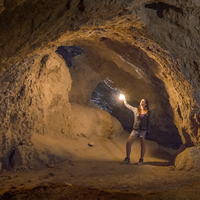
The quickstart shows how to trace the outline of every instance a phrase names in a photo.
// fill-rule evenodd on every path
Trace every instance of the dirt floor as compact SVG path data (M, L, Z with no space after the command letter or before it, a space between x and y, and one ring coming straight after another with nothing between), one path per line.
M68 155L68 160L63 162L51 164L39 170L2 170L0 177L0 199L111 199L134 199L139 195L137 199L197 199L198 195L200 198L200 183L198 183L200 176L199 172L191 171L177 171L173 166L169 166L168 163L174 150L163 148L156 143L151 141L146 141L147 149L144 159L144 164L139 166L137 165L140 155L140 142L139 138L133 143L131 157L131 165L121 165L120 162L125 158L125 145L128 135L125 131L123 134L111 139L107 139L97 138L92 141L84 137L82 137L77 140L68 140L67 145L69 150ZM41 194L47 193L47 196L34 196L34 191L38 194L39 189ZM74 196L66 197L73 191ZM30 192L20 192L25 190ZM170 193L172 196L165 195ZM101 194L104 190L104 195ZM124 195L120 196L119 193Z

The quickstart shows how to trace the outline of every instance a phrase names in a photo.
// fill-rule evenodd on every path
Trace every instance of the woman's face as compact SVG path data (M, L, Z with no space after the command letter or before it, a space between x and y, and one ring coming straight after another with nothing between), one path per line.
M140 102L140 106L142 106L144 108L147 104L146 105L146 100L144 99L143 98Z

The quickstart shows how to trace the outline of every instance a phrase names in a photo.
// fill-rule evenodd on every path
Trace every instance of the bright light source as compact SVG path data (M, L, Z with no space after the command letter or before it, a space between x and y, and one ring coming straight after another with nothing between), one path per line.
M122 94L120 94L119 99L121 100L125 100L125 96Z

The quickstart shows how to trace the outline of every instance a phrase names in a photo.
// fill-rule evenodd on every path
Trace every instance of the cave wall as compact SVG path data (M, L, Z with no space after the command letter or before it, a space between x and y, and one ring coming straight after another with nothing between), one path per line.
M100 136L104 138L110 137L122 130L120 123L106 112L101 110L92 108L90 109L75 103L70 104L68 94L71 88L72 80L67 66L62 58L54 51L49 50L26 59L12 66L5 72L0 75L1 88L0 105L1 113L0 120L1 118L0 158L3 168L39 168L51 162L59 162L64 159L69 159L69 155L62 153L57 155L53 152L50 144L55 140L63 137L63 141L67 139L76 139L80 136L85 137L92 140L92 136ZM41 149L40 140L44 140L42 144L46 147ZM62 150L67 152L67 146ZM52 142L49 144L49 139Z
M149 1L142 9L141 7L134 11L137 16L141 18L145 25L146 36L154 41L168 51L167 55L163 55L172 65L167 64L162 71L163 77L170 99L170 103L172 106L174 111L175 123L181 134L183 143L187 143L188 146L195 145L199 145L199 122L199 70L200 62L198 57L199 51L199 14L200 10L198 1L163 1L157 2ZM155 47L152 45L151 50Z
M0 7L0 60L1 78L1 87L2 93L1 101L6 109L2 108L1 119L7 118L16 121L16 113L22 116L17 124L17 128L13 127L15 129L32 126L32 120L25 120L30 122L25 125L20 121L27 115L19 111L24 109L24 105L18 102L16 107L11 103L16 101L17 97L11 98L15 91L8 88L10 82L4 79L9 72L13 77L17 76L17 71L7 70L15 67L15 63L24 63L21 60L27 57L34 56L46 49L62 46L77 45L89 47L96 43L96 55L102 56L106 59L109 57L117 63L118 67L136 77L141 75L153 82L150 78L154 76L161 80L164 83L174 115L174 122L177 127L183 143L188 147L195 145L199 147L200 137L200 112L199 107L200 103L199 88L199 68L200 64L199 55L199 2L194 0L190 0L186 2L181 0L175 1L170 0L154 1L114 1L108 0L102 1L98 0L94 2L87 0L83 1L75 0L64 2L60 0L56 1L16 1L12 2L8 1L1 2ZM106 38L110 38L125 47L129 44L129 48L136 47L145 52L146 56L155 61L149 63L143 62L137 57L131 58L131 52L126 54L126 48L123 53L118 51L113 45L108 44ZM27 113L40 113L40 105L44 106L43 98L49 97L53 103L52 105L59 105L58 100L61 94L55 95L50 92L46 92L50 86L46 84L35 89L36 95L40 103L34 105L39 108L28 111ZM16 90L16 95L21 96L28 90L23 81L27 82L31 80L32 74L25 75L21 71L26 64L16 64L22 68L18 70L20 82L20 87ZM15 138L12 131L8 131L14 122L9 125L5 125L6 121L0 126L8 128L5 129L10 138ZM119 60L124 60L132 66L122 67ZM98 70L93 74L98 80L102 80L102 76L99 76ZM49 121L53 120L53 114L47 110ZM6 145L6 137L2 135L2 146ZM36 119L39 121L38 128L41 132L40 124L45 123L44 120ZM60 79L55 71L52 80ZM5 153L10 151L9 155L13 155L14 151L9 150L5 147ZM42 98L39 90L44 91ZM19 101L24 101L24 98L19 97ZM109 55L110 50L116 54ZM57 87L51 86L53 91ZM35 71L40 69L35 66ZM150 61L145 57L144 61ZM32 119L30 115L26 119ZM68 97L61 97L66 99L66 103ZM41 68L41 78L43 72ZM44 80L48 78L44 76ZM24 130L22 134L26 134ZM37 84L39 84L39 78Z
M11 66L7 71L1 74L1 94L1 100L0 104L1 112L1 161L4 168L8 168L14 166L23 166L38 165L37 161L39 160L37 151L34 148L31 141L31 136L35 133L43 135L46 133L54 135L58 132L62 131L62 129L66 130L69 126L68 116L71 111L69 106L67 93L71 86L71 81L68 70L62 67L63 63L56 54L48 52L46 55L37 55L33 57L25 59L15 65ZM66 119L64 124L62 119Z

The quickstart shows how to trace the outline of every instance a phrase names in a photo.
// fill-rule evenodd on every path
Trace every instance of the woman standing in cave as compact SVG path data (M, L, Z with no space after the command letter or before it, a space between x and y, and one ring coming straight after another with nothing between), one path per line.
M149 111L148 102L146 99L142 99L138 108L130 106L126 101L124 96L123 98L122 98L126 107L134 112L134 123L132 132L131 132L127 142L126 145L126 157L122 163L120 164L128 164L130 163L130 159L131 147L133 143L136 139L138 137L140 137L141 149L141 156L138 164L142 164L143 163L143 159L146 149L145 140L145 136L148 131L149 127Z

